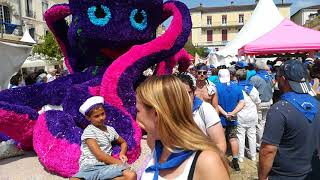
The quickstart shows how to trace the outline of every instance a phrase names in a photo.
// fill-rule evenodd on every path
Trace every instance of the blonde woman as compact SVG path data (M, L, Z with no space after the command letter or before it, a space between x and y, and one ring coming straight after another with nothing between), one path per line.
M149 144L154 148L153 155L141 177L142 180L161 180L165 179L186 180L225 180L229 179L228 168L221 153L217 148L195 123L192 116L192 108L190 99L188 93L182 83L177 77L171 76L165 76L157 77L153 76L148 79L139 86L136 91L137 95L137 120L139 124L148 134L154 141Z

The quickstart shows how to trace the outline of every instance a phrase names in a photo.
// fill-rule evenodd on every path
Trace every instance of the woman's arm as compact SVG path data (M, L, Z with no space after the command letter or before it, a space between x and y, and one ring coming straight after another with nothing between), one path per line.
M226 150L226 141L224 133L224 130L220 122L219 122L207 129L207 133L212 141L216 144L216 146L220 149L223 154L225 154Z
M95 156L98 161L103 162L106 164L122 164L122 161L115 158L103 152L100 148L96 140L97 139L93 139L89 138L91 139L86 139L85 142L94 156Z
M197 162L194 177L194 179L199 180L213 180L211 179L218 180L228 180L230 179L229 174L227 168L225 164L219 155L219 154L213 151L203 151L200 155Z

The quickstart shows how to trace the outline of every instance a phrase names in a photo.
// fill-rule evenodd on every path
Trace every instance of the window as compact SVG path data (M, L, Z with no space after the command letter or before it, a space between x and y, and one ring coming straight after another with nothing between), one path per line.
M244 23L244 16L245 15L241 14L239 16L239 23Z
M212 42L213 40L213 30L207 30L207 42Z
M222 24L225 25L227 24L227 15L222 15Z
M219 51L219 48L215 48L215 51Z
M35 38L35 28L30 28L29 31L30 35L34 40Z
M42 14L44 14L48 9L48 1L46 0L42 0Z
M227 29L223 29L222 32L222 39L223 43L224 41L228 41L228 33Z
M207 25L212 25L212 16L207 16Z
M0 6L0 22L11 23L11 17L9 7L1 5Z
M27 17L31 17L34 18L34 14L32 6L32 0L27 0L25 1L26 9L26 15Z

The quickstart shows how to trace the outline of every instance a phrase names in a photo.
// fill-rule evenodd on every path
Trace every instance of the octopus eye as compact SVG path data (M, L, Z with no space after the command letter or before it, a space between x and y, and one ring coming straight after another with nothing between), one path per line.
M134 9L131 13L130 16L130 21L132 26L136 29L140 31L144 30L145 28L146 30L147 24L147 13L143 10Z
M88 14L88 16L92 24L99 26L104 26L108 23L111 18L111 14L110 10L107 6L101 5L97 5L99 6L93 6L89 7L87 12Z

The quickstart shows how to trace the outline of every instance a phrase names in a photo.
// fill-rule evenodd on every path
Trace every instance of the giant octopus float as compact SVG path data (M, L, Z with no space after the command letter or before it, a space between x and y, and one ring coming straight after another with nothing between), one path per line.
M22 148L26 150L34 149L44 167L49 171L64 177L70 177L78 171L79 167L81 136L83 130L89 123L78 111L81 104L88 98L94 95L99 95L105 98L105 109L107 113L107 124L115 128L128 143L128 153L129 163L133 162L140 156L140 149L141 131L135 121L136 114L135 103L135 88L144 78L143 71L150 67L160 63L158 72L165 73L170 73L176 62L185 59L187 53L182 49L188 38L191 28L191 21L188 9L183 3L176 1L168 1L164 3L160 0L113 0L109 1L103 0L90 1L86 0L69 0L69 4L60 4L52 7L43 15L49 27L53 33L65 57L65 62L71 74L46 84L40 84L7 90L0 92L0 132L4 133L20 143ZM161 37L156 37L156 30L158 26L172 15L172 21L166 32ZM63 110L50 110L38 115L38 110L47 105L62 106ZM72 15L72 20L69 26L65 19L68 15ZM115 158L119 152L119 147L114 147L114 154ZM183 63L181 67L186 68L189 63Z

